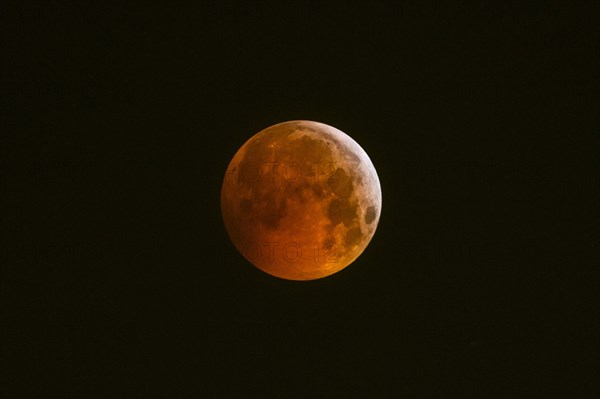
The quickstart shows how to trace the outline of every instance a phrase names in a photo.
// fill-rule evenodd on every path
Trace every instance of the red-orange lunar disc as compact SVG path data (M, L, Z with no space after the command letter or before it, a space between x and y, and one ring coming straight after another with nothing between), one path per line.
M277 277L292 280L310 280L325 277L337 272L349 265L362 253L374 235L380 216L382 201L380 184L375 168L365 151L350 137L336 128L317 122L300 120L281 123L264 129L248 140L237 152L230 163L223 182L221 194L222 214L227 231L234 245L246 259L263 271Z

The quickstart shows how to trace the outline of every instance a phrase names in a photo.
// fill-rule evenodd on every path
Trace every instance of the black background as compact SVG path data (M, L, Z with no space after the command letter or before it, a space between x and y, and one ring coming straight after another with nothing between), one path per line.
M498 2L403 2L315 3L129 2L113 6L79 2L23 2L5 8L2 28L6 132L3 136L3 193L9 204L2 226L5 237L2 276L2 396L7 398L206 397L267 397L590 398L599 392L598 314L594 299L598 281L592 271L598 259L598 139L598 7L584 2L503 5ZM266 275L246 262L230 243L220 218L219 191L229 160L248 138L269 125L293 119L319 120L347 132L367 151L378 171L384 195L380 225L369 247L354 264L327 279L293 283Z

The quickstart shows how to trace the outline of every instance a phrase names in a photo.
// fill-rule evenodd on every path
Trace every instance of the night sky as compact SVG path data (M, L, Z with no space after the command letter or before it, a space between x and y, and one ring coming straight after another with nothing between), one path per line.
M231 398L385 398L591 398L598 394L599 359L597 291L598 235L598 69L598 7L587 1L505 6L499 2L370 2L358 3L284 2L124 2L115 6L77 2L24 1L2 9L3 94L9 105L3 108L3 195L9 204L2 220L1 336L0 395L4 398ZM220 215L220 190L227 166L238 148L255 133L273 124L294 119L318 120L346 132L366 150L379 174L383 196L381 219L375 236L361 257L343 271L322 280L295 282L273 278L250 265L230 243Z

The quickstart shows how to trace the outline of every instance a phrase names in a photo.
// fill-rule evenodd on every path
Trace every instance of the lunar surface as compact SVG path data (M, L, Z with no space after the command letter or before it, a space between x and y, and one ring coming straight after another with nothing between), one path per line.
M280 278L292 280L311 280L326 277L341 270L350 264L364 251L374 234L379 221L382 203L380 183L375 168L365 151L350 137L336 128L314 121L289 121L266 128L249 139L233 157L226 172L221 193L221 206L224 223L233 244L248 261L265 272Z

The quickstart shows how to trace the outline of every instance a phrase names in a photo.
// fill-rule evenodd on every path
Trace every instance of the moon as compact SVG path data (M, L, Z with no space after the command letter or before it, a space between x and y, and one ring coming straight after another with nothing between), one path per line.
M252 136L237 152L231 161L225 174L221 192L221 210L225 227L234 246L250 263L270 275L289 280L313 280L331 275L343 269L359 257L372 239L380 219L382 200L380 182L374 166L367 154L352 138L334 127L314 121L299 120L280 123L269 127Z

